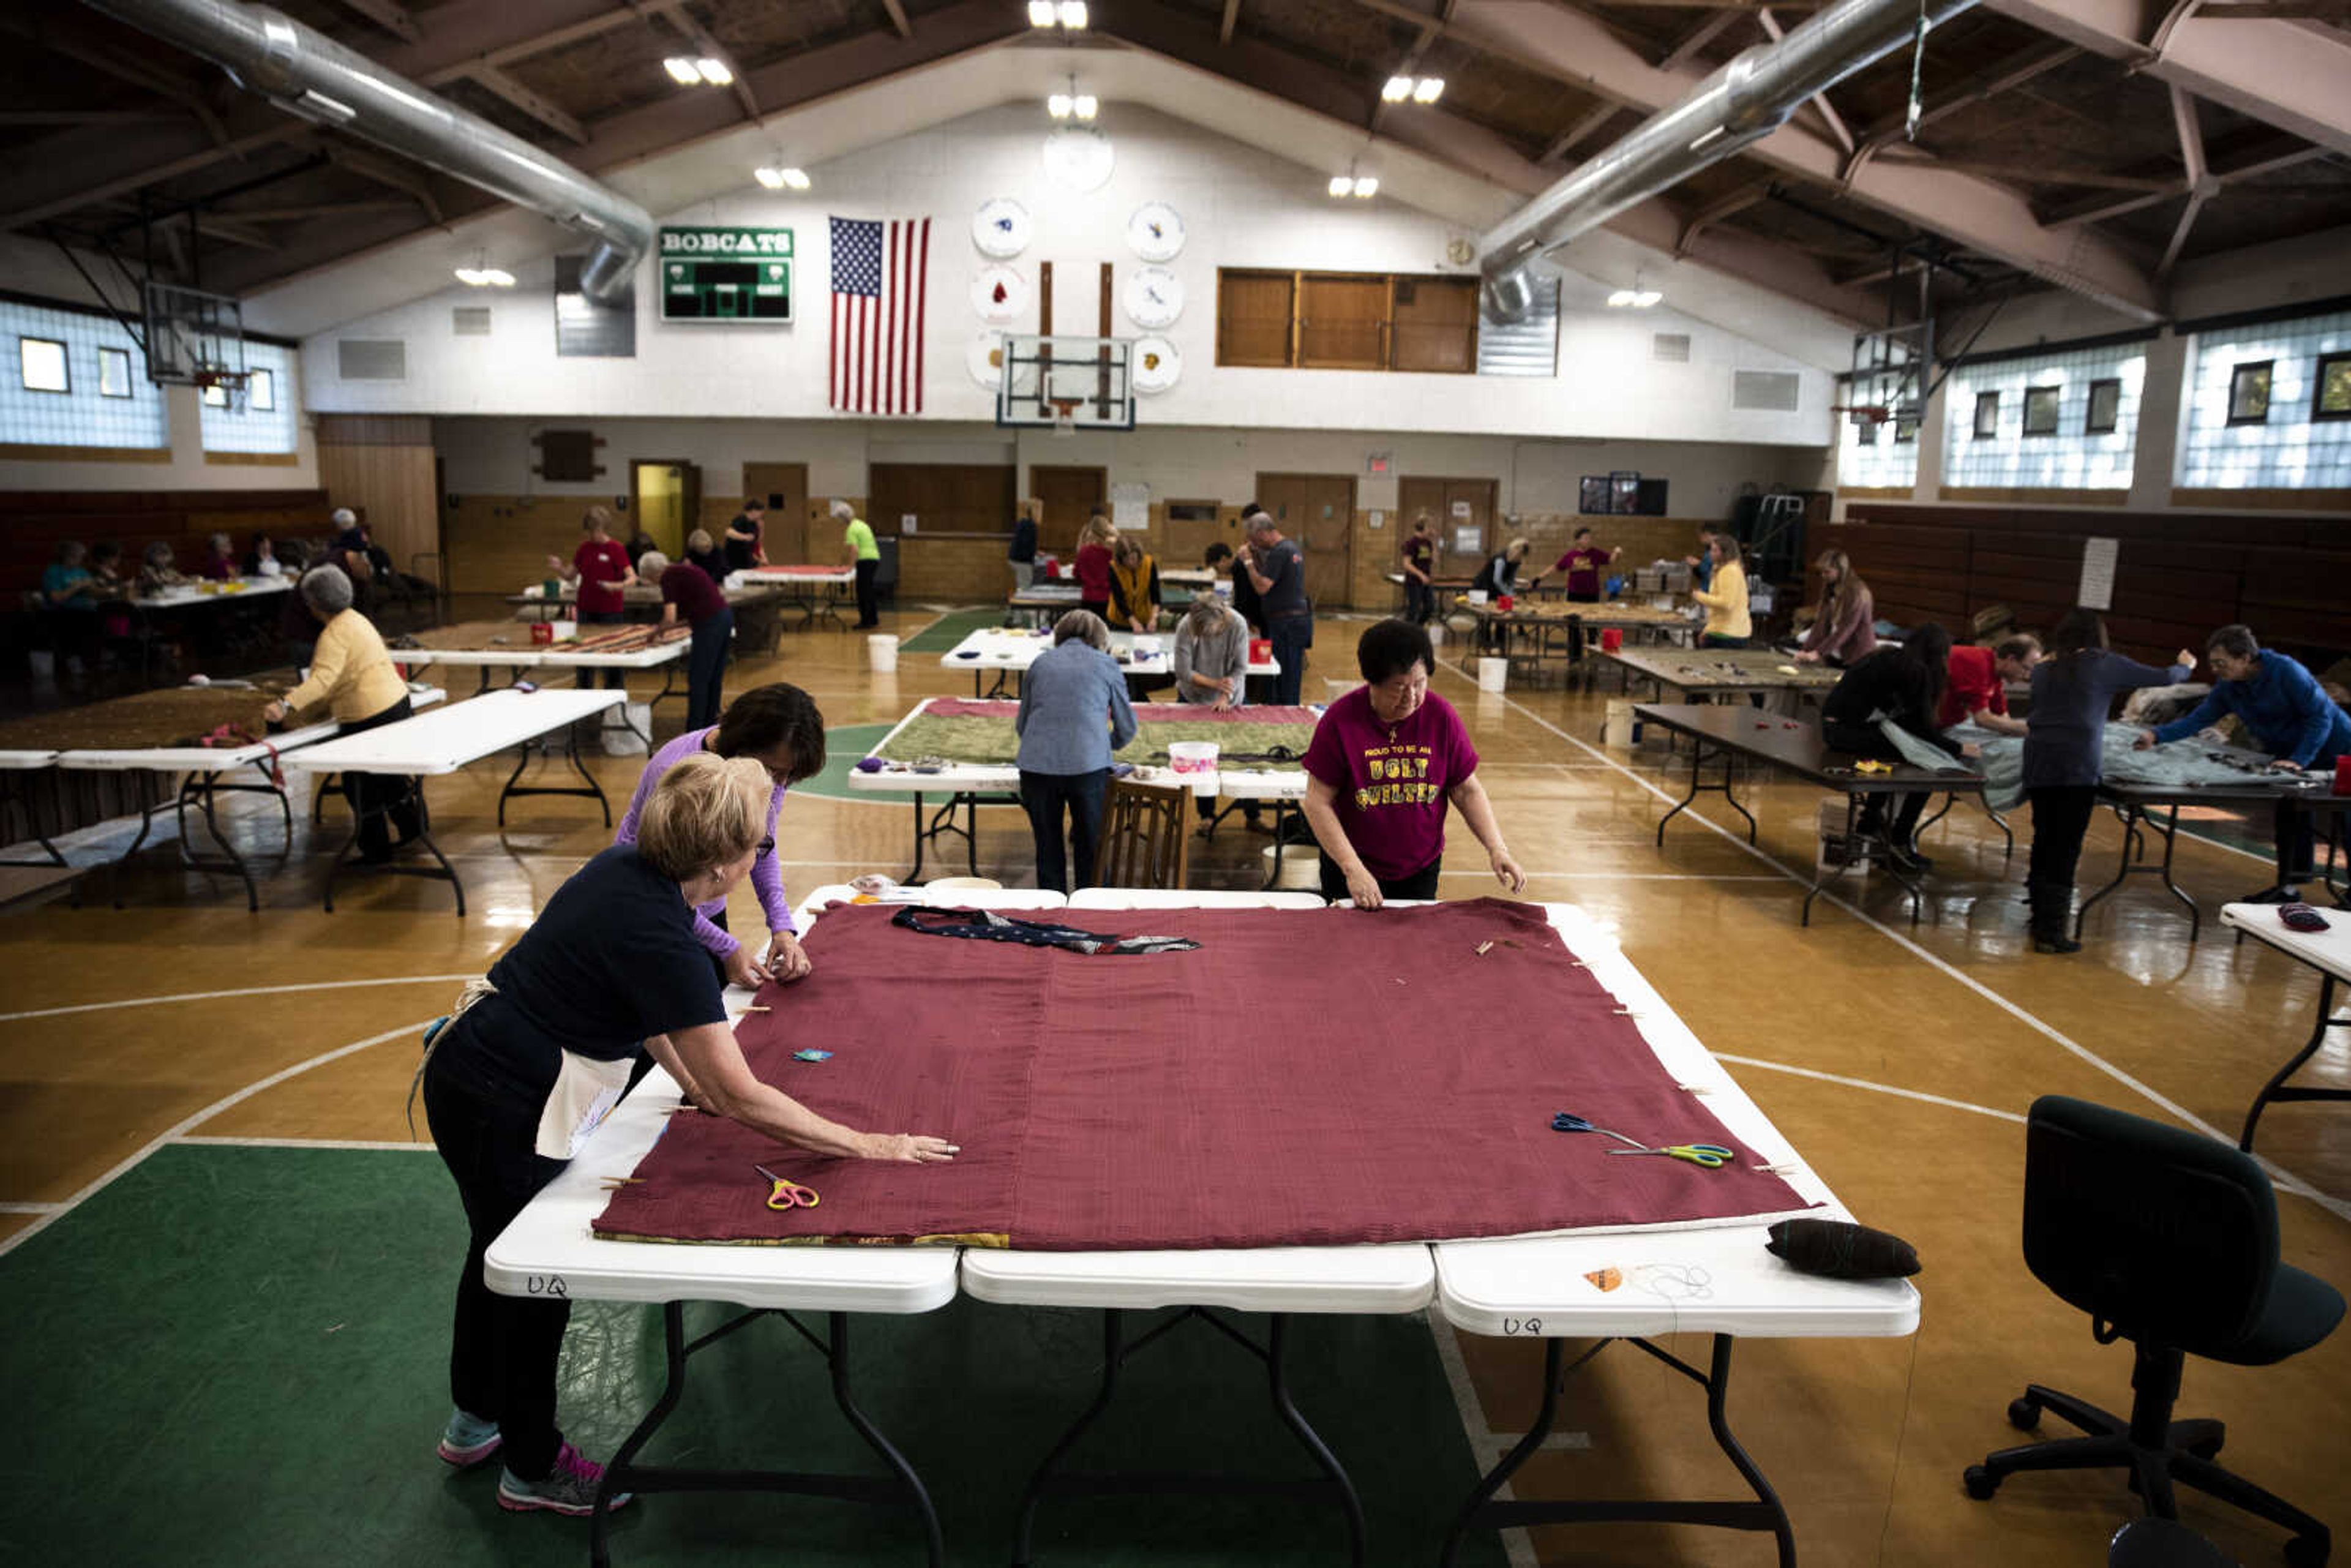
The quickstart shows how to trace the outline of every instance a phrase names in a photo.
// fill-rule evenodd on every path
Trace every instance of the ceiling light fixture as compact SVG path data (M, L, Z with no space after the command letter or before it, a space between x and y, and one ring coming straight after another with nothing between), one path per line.
M1380 182L1376 176L1360 174L1353 161L1347 172L1331 176L1328 184L1328 193L1331 197L1365 199L1376 194Z
M454 269L454 274L460 282L469 287L513 287L516 282L514 276L504 269L488 266L482 254L478 254L473 266L461 266Z
M1027 12L1030 26L1042 29L1053 27L1056 22L1056 7L1053 0L1028 0Z
M1379 180L1374 176L1362 176L1353 179L1353 195L1359 199L1366 199L1374 195L1379 188Z
M1440 78L1425 78L1420 79L1412 93L1413 101L1422 105L1430 105L1437 101L1445 89L1445 80Z
M1088 6L1084 0L1060 0L1057 9L1057 19L1064 29L1074 31L1085 30L1089 25Z
M1425 106L1436 103L1442 95L1446 85L1442 77L1416 78L1406 75L1397 75L1387 79L1382 89L1383 101L1393 104L1409 100Z
M1352 176L1343 174L1331 176L1328 185L1329 195L1335 198L1345 197L1351 193L1353 182Z
M1416 86L1415 78L1405 76L1396 76L1388 79L1383 89L1382 97L1384 101L1394 103L1405 101L1412 96Z
M1050 117L1057 120L1070 119L1073 111L1074 102L1072 95L1057 93L1048 97L1047 107Z
M701 75L694 59L683 57L671 57L664 59L664 68L672 79L682 86L695 86L701 83Z
M1661 291L1645 287L1638 268L1633 287L1615 289L1607 298L1606 302L1611 308L1646 309L1653 308L1661 302L1663 297Z
M715 57L704 57L695 60L695 69L701 80L710 86L724 87L731 85L735 79L733 71L724 61Z

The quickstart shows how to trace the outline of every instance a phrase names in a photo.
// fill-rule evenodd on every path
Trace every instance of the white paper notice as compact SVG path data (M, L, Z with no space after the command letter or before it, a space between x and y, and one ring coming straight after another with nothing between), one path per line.
M2110 612L2118 553L2117 538L2095 537L2085 539L2084 555L2076 601L2080 606L2101 612Z
M1124 530L1141 530L1148 528L1149 486L1138 483L1112 486L1113 522L1117 528Z

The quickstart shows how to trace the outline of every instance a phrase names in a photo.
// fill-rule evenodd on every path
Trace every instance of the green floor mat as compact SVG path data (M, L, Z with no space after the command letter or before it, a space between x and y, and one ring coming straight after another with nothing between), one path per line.
M790 794L838 800L851 799L898 805L897 798L854 795L847 787L847 779L859 760L892 729L889 724L829 727L826 731L827 765L817 774L792 786ZM789 831L789 815L784 821Z
M901 646L901 653L943 654L951 651L974 631L1004 624L1006 612L1002 606L984 606L949 612L934 623L905 640Z
M19 1454L0 1481L0 1560L28 1563L453 1565L576 1568L587 1553L585 1521L504 1514L496 1507L496 1465L456 1475L431 1452L445 1413L445 1333L465 1235L453 1186L432 1154L179 1145L165 1148L0 1261L0 1312L11 1326L0 1364ZM933 1315L854 1318L851 1363L860 1401L929 1485L955 1563L1008 1559L1019 1496L1031 1469L1093 1395L1102 1344L1100 1313L987 1306L963 1300ZM1474 1479L1472 1459L1426 1324L1416 1316L1297 1319L1291 1335L1290 1384L1300 1407L1351 1470L1368 1511L1372 1563L1425 1565ZM1188 1324L1128 1363L1117 1403L1076 1452L1080 1465L1305 1477L1311 1464L1270 1411L1259 1365L1200 1324ZM839 1416L821 1362L782 1321L755 1322L693 1359L684 1400L645 1457L668 1464L876 1471L876 1462ZM1228 1496L1050 1498L1039 1518L1038 1564L1324 1564L1343 1560L1343 1524L1333 1502ZM615 1520L615 1563L861 1565L922 1562L922 1538L911 1517L821 1499L667 1493L643 1499ZM653 1398L661 1374L659 1309L579 1303L566 1346L562 1406L569 1436L591 1456L606 1456ZM1464 1562L1494 1568L1503 1561L1496 1536L1469 1540ZM726 1309L691 1308L690 1332L717 1326ZM1236 1320L1261 1340L1262 1319Z

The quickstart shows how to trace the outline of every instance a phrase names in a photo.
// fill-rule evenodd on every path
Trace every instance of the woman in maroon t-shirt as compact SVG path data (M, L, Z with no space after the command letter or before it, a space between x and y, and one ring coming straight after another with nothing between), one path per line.
M1332 704L1319 723L1302 763L1310 779L1303 810L1322 849L1321 879L1327 899L1351 898L1358 908L1377 909L1385 898L1426 899L1436 897L1447 804L1458 810L1489 855L1490 867L1507 891L1521 892L1526 877L1506 849L1489 800L1475 772L1479 758L1458 713L1445 699L1427 691L1434 653L1425 628L1391 618L1374 624L1358 642L1358 663L1366 684Z
M581 520L585 537L569 567L556 555L548 556L548 568L567 581L578 583L577 620L581 625L620 623L625 619L624 589L639 581L623 546L610 535L612 514L600 504L590 507ZM614 668L601 671L605 688L625 689L624 673ZM596 672L582 670L576 684L584 688L593 685Z
M1116 538L1115 530L1108 519L1097 512L1081 530L1074 562L1074 571L1080 592L1080 606L1110 622L1111 580L1113 558L1112 547Z
M642 556L638 569L643 580L660 589L664 601L663 625L676 625L681 619L693 630L689 659L687 730L701 728L716 723L723 706L723 678L735 615L720 587L701 570L684 563L673 564L657 549Z

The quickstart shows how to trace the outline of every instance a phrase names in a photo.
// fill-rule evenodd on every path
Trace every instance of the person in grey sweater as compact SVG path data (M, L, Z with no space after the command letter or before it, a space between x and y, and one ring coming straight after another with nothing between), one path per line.
M1247 672L1249 634L1247 623L1213 591L1197 594L1177 628L1173 659L1177 701L1223 711L1242 706ZM1246 824L1252 831L1264 831L1259 802L1251 800L1240 802ZM1196 815L1210 824L1217 814L1215 798L1196 796Z
M1079 888L1092 885L1113 752L1131 741L1137 730L1122 671L1110 654L1108 626L1090 610L1066 612L1054 626L1054 647L1033 662L1024 675L1016 725L1020 799L1032 828L1041 888L1068 892L1063 826L1066 812Z

